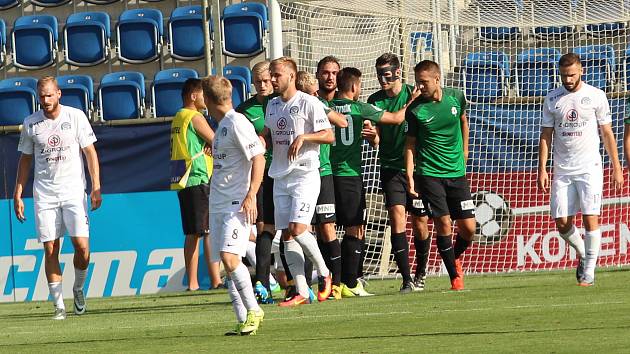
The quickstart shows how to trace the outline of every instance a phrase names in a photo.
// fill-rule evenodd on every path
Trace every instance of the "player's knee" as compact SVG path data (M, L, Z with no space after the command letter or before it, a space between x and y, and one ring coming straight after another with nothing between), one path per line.
M564 234L568 233L571 229L573 225L573 224L569 219L565 218L557 218L555 221L557 229L558 229L559 233Z
M288 236L286 237L295 237L300 235L306 231L307 229L307 225L302 224L298 223L290 223L287 230ZM284 232L283 235L284 237Z
M239 265L240 263L240 257L237 255L231 253L225 252L221 252L220 256L226 270L229 273L233 272Z

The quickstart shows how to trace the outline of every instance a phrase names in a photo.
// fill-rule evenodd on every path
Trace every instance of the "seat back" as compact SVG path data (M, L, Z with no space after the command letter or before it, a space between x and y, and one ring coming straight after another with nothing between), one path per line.
M180 60L197 60L204 57L204 40L202 7L198 5L194 5L175 8L171 15L168 26L170 56ZM211 23L210 30L212 30Z
M464 61L463 78L466 96L470 101L484 102L493 100L506 94L507 83L510 67L509 60L506 54L500 51L490 51L488 52L479 52L469 53Z
M146 63L158 59L161 53L161 47L163 31L163 17L161 11L154 9L145 8L137 9L127 10L120 14L117 30L118 55L120 59L125 62L137 64Z
M30 77L15 77L0 81L0 126L13 125L17 125L22 124L25 118L36 111L37 107L37 80Z
M517 56L514 69L515 73L514 78L518 96L544 96L559 84L558 62L561 56L560 50L553 48L536 48L523 51Z
M12 37L12 41L13 61L15 66L25 69L40 69L51 65L55 62L58 36L58 27L56 17L48 15L32 15L19 17L15 22Z
M30 0L31 3L37 6L44 7L55 7L64 5L70 2L72 0Z
M533 28L532 31L534 35L544 40L548 40L553 39L566 37L574 32L574 26L539 26Z
M232 86L232 103L235 108L242 102L248 99L251 91L251 72L248 67L240 66L226 66L224 69L224 76L231 82Z
M573 52L579 55L584 71L583 80L589 84L608 92L611 89L614 82L615 59L614 48L610 45L588 45L574 48Z
M223 39L223 50L224 54L234 57L248 57L257 55L265 50L264 43L264 38L267 27L267 8L264 4L256 3L240 3L228 6L224 8L221 24L222 35Z
M94 96L93 81L91 77L87 75L65 75L57 77L57 79L62 95L60 100L61 104L80 109L89 117L91 114L92 104Z
M100 114L103 120L115 120L122 119L141 118L143 114L145 92L144 75L139 72L124 71L106 74L102 77L99 89L98 101Z
M185 82L189 78L198 78L198 73L194 70L186 68L177 68L159 71L155 76L153 84L151 96L153 117L169 117L174 116L183 105L183 101L181 95L181 91Z
M518 35L519 31L520 31L518 27L479 27L479 35L482 40L495 41L505 41L514 39Z
M64 31L64 48L66 60L69 64L77 66L89 66L98 64L107 60L109 51L110 33L110 18L108 14L104 12L83 12L73 14L68 17Z

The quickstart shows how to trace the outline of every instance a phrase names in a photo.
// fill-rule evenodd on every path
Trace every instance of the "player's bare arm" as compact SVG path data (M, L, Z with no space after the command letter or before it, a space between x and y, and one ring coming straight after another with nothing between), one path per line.
M552 139L553 133L553 128L549 127L543 127L541 133L539 143L538 155L539 159L538 164L538 188L545 193L549 190L550 182L546 167L547 163Z
M33 155L26 154L22 153L19 160L18 165L17 173L16 182L13 199L14 199L14 208L15 214L18 220L22 222L26 220L24 213L24 204L22 199L22 195L24 187L27 183L31 168L33 159Z
M202 137L202 138L206 143L204 147L204 151L206 154L211 155L211 151L212 145L214 138L214 133L210 127L206 120L203 116L199 114L193 117L191 122L194 128L198 135Z
M375 147L379 145L380 139L379 131L377 126L373 125L371 121L369 120L364 120L363 124L363 128L361 132L363 138L367 140L372 147Z
M384 113L379 122L381 124L395 125L399 125L403 123L405 119L406 109L420 94L420 90L414 87L411 98L403 108L395 112L384 112Z
M624 155L626 159L628 165L627 168L630 169L630 163L628 163L628 159L630 159L630 124L624 124L624 136L623 141L624 147Z
M310 142L318 144L329 144L333 143L335 139L333 134L332 129L324 129L317 132L306 134L304 134L297 136L290 146L288 150L288 157L291 162L297 157L298 153L304 142Z
M82 149L84 154L86 158L87 165L91 180L91 190L90 194L91 210L96 210L101 206L102 202L101 192L100 177L100 170L98 158L97 153L93 144L91 144Z
M460 118L461 122L462 145L463 146L464 158L464 163L466 163L468 159L469 151L469 126L466 112L463 112Z
M344 115L333 110L330 110L327 114L327 116L331 124L339 128L346 128L348 125L347 119Z
M262 182L264 172L265 162L264 154L258 154L252 158L251 180L248 192L242 203L241 212L245 213L248 223L254 223L257 217L256 195Z
M415 190L414 180L413 176L415 156L416 153L415 148L416 142L416 138L412 136L407 136L406 138L404 155L405 159L406 176L408 182L409 194L415 197L418 197L418 194Z
M613 181L614 187L616 191L620 191L623 186L624 182L623 172L621 166L618 155L617 148L616 140L610 124L600 125L600 132L603 141L604 147L611 161L613 169Z

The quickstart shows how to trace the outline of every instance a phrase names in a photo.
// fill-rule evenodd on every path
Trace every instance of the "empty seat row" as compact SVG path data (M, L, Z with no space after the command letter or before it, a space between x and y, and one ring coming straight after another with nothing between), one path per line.
M87 75L65 75L57 78L62 94L60 103L66 105L83 110L89 118L93 112L104 121L112 120L141 118L145 116L145 99L146 93L144 76L141 72L123 71L106 74L102 78L96 91L92 78ZM37 79L29 77L17 77L0 81L0 125L22 125L23 119L38 109ZM189 78L198 78L197 71L186 68L178 68L159 71L155 74L149 95L150 115L154 117L172 117L182 105L181 90L185 81ZM251 92L251 73L248 67L228 66L224 68L224 75L233 85L232 99L234 107L248 98Z
M508 87L513 82L517 96L543 96L560 84L558 68L558 62L562 54L557 48L537 48L525 50L517 56L515 61L512 65L508 55L500 51L480 52L468 53L463 64L462 78L467 98L472 101L490 101L507 95ZM579 55L584 69L583 80L596 87L606 91L611 90L615 80L614 74L616 67L615 55L613 47L609 45L592 45L573 48L573 52ZM630 65L624 60L625 70L630 70ZM626 82L626 87L630 88L630 83ZM626 53L630 56L630 47Z
M167 35L164 35L163 14L157 9L133 9L124 11L119 17L116 29L116 51L119 59L124 62L138 64L154 61L162 55L163 38L166 38L171 57L181 60L197 60L204 57L203 11L201 6L185 6L174 9L168 22ZM109 58L111 33L110 16L104 12L82 12L70 15L63 30L63 48L66 63L76 66L91 66L104 62ZM10 42L15 66L25 69L39 69L52 65L56 61L59 38L57 17L49 15L31 15L20 17L15 20ZM224 9L221 25L224 40L222 44L224 54L234 57L247 57L257 55L265 50L265 33L267 29L267 9L265 5L256 3L242 3L228 6ZM7 41L6 23L0 19L0 43L2 55L0 65L4 63ZM208 29L212 30L211 22Z
M70 0L29 0L31 4L41 7L55 7L64 5L72 1ZM12 8L25 1L19 0L0 0L0 10L4 10ZM89 3L99 5L104 5L111 4L122 0L81 0ZM143 0L149 2L158 2L163 0Z
M493 41L506 41L515 39L521 32L520 27L495 27L487 26L479 28L479 37L484 40ZM532 34L537 37L545 40L561 38L577 32L575 26L538 26L531 29ZM593 36L600 37L617 35L621 31L625 30L626 24L623 22L615 22L612 23L588 24L584 26L584 31Z

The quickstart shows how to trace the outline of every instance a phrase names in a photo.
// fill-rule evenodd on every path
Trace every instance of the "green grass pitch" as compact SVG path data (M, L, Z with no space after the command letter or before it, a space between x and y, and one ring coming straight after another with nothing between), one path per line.
M224 337L223 333L232 328L235 321L226 291L200 292L130 297L88 299L88 313L80 317L70 313L65 321L51 321L52 307L51 302L10 303L0 304L0 352L137 352L168 353L172 352L253 353L277 352L282 353L422 353L451 352L470 353L507 352L558 353L592 352L599 353L629 352L630 345L630 268L613 268L598 271L595 287L579 288L572 272L547 272L465 277L467 290L460 292L448 291L448 280L445 276L428 278L426 291L403 295L398 294L399 280L371 281L368 290L378 295L370 298L352 298L286 309L273 305L264 305L266 316L257 336L245 337ZM71 299L66 299L67 309L72 309Z

